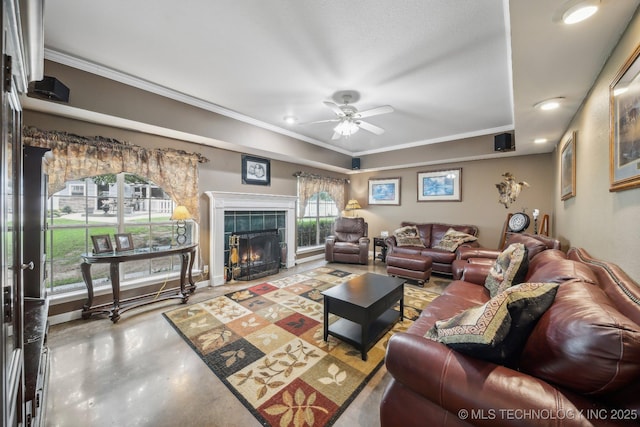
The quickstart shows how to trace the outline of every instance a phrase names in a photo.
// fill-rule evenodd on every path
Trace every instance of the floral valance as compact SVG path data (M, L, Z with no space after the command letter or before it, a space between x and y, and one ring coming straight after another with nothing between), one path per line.
M350 180L344 179L327 177L303 172L297 172L293 174L298 178L298 199L299 215L303 217L306 204L310 197L319 192L327 192L332 198L341 212L345 206L345 186Z
M123 172L132 173L152 181L170 195L176 204L187 206L195 221L199 221L198 174L198 164L208 161L199 154L172 149L149 149L113 139L97 136L87 137L56 131L43 131L33 127L24 127L23 132L23 140L25 145L51 149L52 156L47 161L48 187L49 195L64 189L66 181L107 174L115 174Z

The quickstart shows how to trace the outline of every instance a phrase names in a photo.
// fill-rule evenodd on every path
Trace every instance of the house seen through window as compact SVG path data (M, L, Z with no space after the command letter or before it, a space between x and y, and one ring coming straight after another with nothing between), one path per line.
M170 220L175 204L163 189L143 177L127 173L121 173L116 175L103 175L67 182L64 189L50 196L47 201L46 218L46 284L49 292L55 294L86 289L80 272L81 254L93 252L92 236L108 236L115 250L115 234L130 233L135 248L163 248L175 243L175 223ZM122 263L120 275L123 284L146 280L165 280L169 274L179 273L181 260L176 256ZM94 286L110 286L109 264L96 264L91 266ZM195 241L193 226L188 224L188 243Z
M310 197L306 204L303 217L299 217L297 221L297 243L298 249L310 248L323 245L327 236L330 235L333 224L340 213L334 201L327 192L319 192Z

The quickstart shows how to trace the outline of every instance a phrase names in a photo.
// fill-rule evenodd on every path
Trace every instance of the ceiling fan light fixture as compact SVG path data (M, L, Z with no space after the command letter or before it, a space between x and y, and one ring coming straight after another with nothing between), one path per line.
M334 132L335 132L343 136L348 137L354 134L360 129L358 125L353 121L351 120L343 120L334 128Z

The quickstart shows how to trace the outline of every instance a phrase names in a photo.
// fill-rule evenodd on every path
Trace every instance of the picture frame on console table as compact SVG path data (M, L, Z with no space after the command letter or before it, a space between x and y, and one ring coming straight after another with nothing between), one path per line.
M368 179L368 201L369 205L389 205L400 206L400 190L401 178L397 177L398 178L372 179Z
M610 107L610 184L609 191L617 191L640 187L640 121L637 116L640 105L640 63L638 59L640 52L640 45L634 52L620 70L609 87Z
M242 157L242 184L270 186L270 160L243 154Z
M561 155L561 200L566 200L575 196L576 176L576 157L575 153L576 149L576 132L574 131L562 148Z
M134 245L133 241L132 234L128 233L122 234L115 234L114 236L116 244L116 251L129 251L134 249Z
M452 169L423 172L418 172L417 176L418 182L418 187L417 202L423 202L453 201L457 202L461 201L461 182L462 168Z
M109 235L92 235L91 237L93 245L93 253L96 254L104 253L113 252L113 248L111 240Z

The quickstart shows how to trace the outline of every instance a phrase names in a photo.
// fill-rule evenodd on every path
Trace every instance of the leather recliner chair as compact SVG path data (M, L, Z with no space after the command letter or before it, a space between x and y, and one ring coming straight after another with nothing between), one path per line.
M332 235L328 236L325 243L325 259L329 262L335 262L359 264L368 264L368 258L370 242L368 235L368 224L361 218L340 217L335 222L333 228Z

